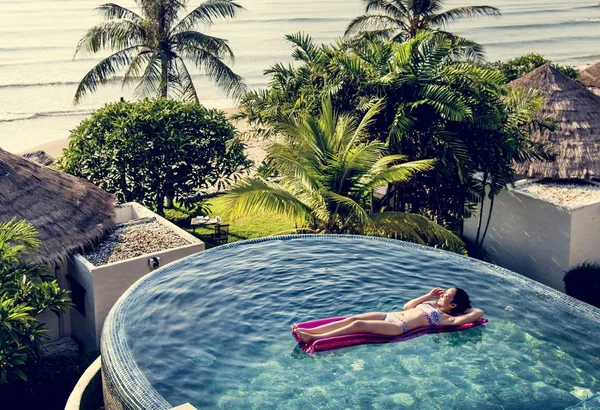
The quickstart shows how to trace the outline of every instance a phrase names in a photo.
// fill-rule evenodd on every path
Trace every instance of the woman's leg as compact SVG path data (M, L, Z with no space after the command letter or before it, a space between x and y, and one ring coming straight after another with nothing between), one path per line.
M298 334L304 343L309 344L320 339L356 333L369 333L390 336L396 336L404 333L404 329L401 326L381 320L355 320L344 327L324 333L316 334L310 334L305 332L301 329L297 329Z
M330 323L313 328L309 329L298 329L292 324L292 329L296 331L300 331L300 330L304 333L313 335L325 333L338 329L342 328L352 323L357 320L384 320L387 314L380 312L368 312L370 313L361 314L345 318L345 319Z

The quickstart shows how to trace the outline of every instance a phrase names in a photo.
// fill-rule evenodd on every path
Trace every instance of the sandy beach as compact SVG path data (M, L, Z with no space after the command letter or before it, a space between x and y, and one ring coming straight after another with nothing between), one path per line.
M44 143L22 152L21 153L37 151L43 151L47 154L55 158L61 157L63 149L67 148L69 142L68 138L65 138ZM266 156L265 150L263 149L264 141L260 140L245 140L246 148L246 153L249 159L255 163L255 166L259 166ZM237 130L241 133L248 130L248 124L244 121L233 122ZM234 107L222 109L228 117L237 113L238 113L238 109Z

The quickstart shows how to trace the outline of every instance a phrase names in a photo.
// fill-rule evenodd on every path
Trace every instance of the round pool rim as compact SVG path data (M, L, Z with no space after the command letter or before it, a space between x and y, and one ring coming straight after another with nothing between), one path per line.
M103 377L114 391L111 396L115 394L128 409L168 409L185 403L169 403L152 386L135 362L126 341L124 329L125 321L132 300L128 300L129 295L148 283L151 279L169 274L191 259L200 259L216 252L257 243L294 240L307 241L337 241L341 240L354 241L370 241L389 244L397 247L412 248L435 254L442 254L447 257L460 259L473 267L485 268L489 273L515 281L546 297L552 297L566 309L574 311L579 315L588 316L596 322L600 314L600 309L565 294L536 281L504 268L472 258L439 249L394 239L355 235L329 235L310 234L306 235L285 235L252 239L226 244L193 254L164 266L144 276L134 283L117 301L106 318L101 335L101 352Z

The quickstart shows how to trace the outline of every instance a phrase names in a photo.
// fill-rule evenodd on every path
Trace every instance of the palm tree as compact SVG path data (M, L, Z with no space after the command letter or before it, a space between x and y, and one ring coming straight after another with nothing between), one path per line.
M140 14L112 3L97 7L106 21L89 30L79 42L75 54L82 52L92 54L104 50L117 51L101 61L84 76L76 91L74 102L78 103L86 93L95 91L100 84L105 84L120 70L127 68L122 81L123 86L136 83L135 96L146 96L173 97L188 100L198 101L198 96L185 60L204 70L229 96L239 97L245 90L245 84L242 78L231 70L223 60L233 60L234 56L226 40L192 30L199 23L209 28L217 19L236 18L243 8L232 0L208 0L177 21L178 16L186 10L187 0L135 0L140 8Z
M306 113L296 116L280 117L278 127L281 131L278 138L271 143L267 150L272 168L282 176L279 185L258 177L247 179L236 185L225 197L232 219L251 212L274 212L305 220L312 230L323 233L350 233L399 238L423 244L436 244L455 251L463 250L463 245L459 238L444 228L417 214L398 212L375 212L376 205L373 193L376 188L391 183L407 181L416 173L431 170L435 161L423 160L401 163L406 158L401 155L386 155L386 145L381 142L367 140L366 130L381 107L381 102L375 102L359 122L353 116L336 114L329 99L325 99L317 116Z
M501 127L486 140L485 155L482 155L481 174L478 227L474 243L476 252L481 250L490 225L496 196L509 185L514 183L515 175L513 164L531 161L554 161L556 157L555 153L548 144L540 141L532 141L529 136L537 131L547 129L552 131L556 128L553 119L536 117L544 102L543 98L536 90L514 89L507 86L503 100L505 111L505 119ZM484 206L486 197L490 200L485 227L483 225Z
M330 98L338 111L360 114L374 97L384 99L384 107L377 115L369 129L370 138L386 142L389 154L402 154L411 159L426 158L438 158L435 170L399 186L389 185L388 199L392 208L420 213L427 212L429 217L442 224L449 226L462 217L474 201L462 197L472 198L469 181L464 180L474 173L469 140L471 132L467 127L474 122L473 107L491 99L490 94L499 93L502 76L495 71L479 66L483 61L483 51L479 45L471 41L441 32L422 31L414 37L402 43L380 40L368 33L327 46L318 46L307 36L299 34L286 37L294 46L294 59L301 63L296 67L288 67L278 64L268 70L272 77L269 89L246 94L241 101L242 114L263 134L271 137L279 132L277 117L307 110L316 114L323 99ZM456 132L449 132L447 124L462 128Z
M443 0L364 0L366 4L366 14L355 18L347 28L345 35L349 35L365 31L370 31L383 38L401 41L415 36L418 31L422 30L438 28L446 26L449 22L481 15L494 16L501 16L499 9L489 6L465 6L443 11Z

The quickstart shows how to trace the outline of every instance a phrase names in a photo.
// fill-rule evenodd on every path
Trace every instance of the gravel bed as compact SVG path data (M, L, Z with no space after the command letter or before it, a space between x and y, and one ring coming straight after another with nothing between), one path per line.
M598 202L600 202L600 186L594 185L575 184L565 183L538 183L530 182L517 186L516 190L527 193L538 198L569 208L573 208Z
M97 266L133 258L144 254L156 252L189 244L190 243L168 228L154 220L150 220L142 223L127 223L120 226L99 244L90 252L83 255L88 261Z

